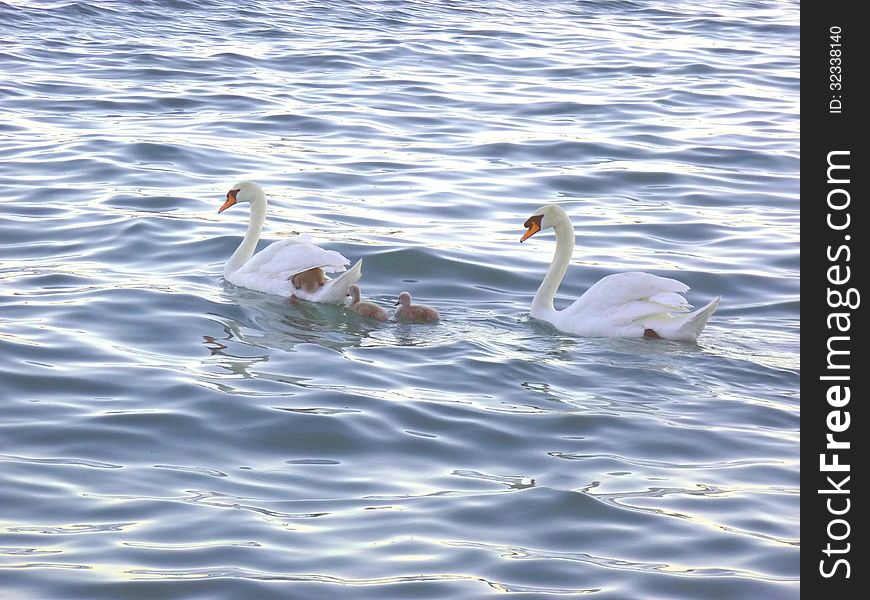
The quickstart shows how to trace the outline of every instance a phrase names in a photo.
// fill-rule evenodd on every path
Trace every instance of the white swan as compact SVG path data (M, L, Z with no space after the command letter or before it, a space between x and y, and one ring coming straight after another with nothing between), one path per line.
M597 282L570 306L560 311L554 308L554 296L565 274L573 253L575 238L573 226L564 210L554 205L546 205L536 210L524 225L527 229L520 241L524 241L539 231L550 228L555 230L557 245L552 263L532 302L530 314L534 318L545 321L565 332L588 337L649 337L683 341L695 341L720 302L718 296L701 309L690 313L691 307L682 295L690 288L679 281L642 272L631 272L609 275Z
M225 266L224 278L235 285L266 293L288 297L294 296L314 302L334 304L344 304L349 286L361 278L361 259L349 270L345 270L350 261L338 252L324 249L313 244L307 235L275 242L255 254L256 247L266 215L267 204L265 194L259 185L250 181L244 181L235 185L228 192L218 214L239 203L250 202L250 223L242 241ZM293 276L314 269L321 269L327 273L346 271L334 279L327 279L313 291L304 287L296 288L292 281Z

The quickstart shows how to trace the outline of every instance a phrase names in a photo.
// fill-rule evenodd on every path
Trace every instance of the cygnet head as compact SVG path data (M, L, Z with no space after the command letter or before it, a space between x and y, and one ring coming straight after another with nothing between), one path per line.
M567 219L567 215L563 209L556 205L544 205L533 212L533 214L525 221L524 225L527 229L520 241L522 242L540 231L554 227L560 222Z
M395 307L396 306L411 306L411 296L409 292L403 292L399 294Z
M353 284L348 287L348 291L347 295L351 298L351 304L354 304L360 301L361 295L361 289L357 284Z
M238 203L251 202L258 198L266 198L262 189L257 183L250 181L243 181L236 184L227 192L225 201L218 211L220 213Z

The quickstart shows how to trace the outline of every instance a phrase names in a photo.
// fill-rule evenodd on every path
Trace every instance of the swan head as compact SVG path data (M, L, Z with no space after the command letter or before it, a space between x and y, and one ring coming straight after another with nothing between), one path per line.
M540 231L555 227L560 223L567 220L567 215L563 209L556 205L544 205L533 212L533 214L525 221L524 225L527 229L519 242L523 242Z
M238 203L251 202L259 198L266 198L262 189L257 183L250 181L243 181L236 184L227 192L225 201L218 211L220 213Z
M348 287L346 296L350 297L353 303L359 302L361 297L361 289L357 284L353 284Z
M396 306L411 306L411 296L409 292L403 292L399 294L395 307Z

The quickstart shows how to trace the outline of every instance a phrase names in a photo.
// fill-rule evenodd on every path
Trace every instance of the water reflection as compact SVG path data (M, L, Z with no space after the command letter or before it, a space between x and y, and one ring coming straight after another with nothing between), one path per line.
M0 313L0 502L9 538L0 570L5 594L20 598L265 597L277 594L274 580L293 581L310 597L479 597L487 594L779 598L797 596L799 442L798 61L798 5L658 5L620 2L430 3L259 3L257 14L226 0L203 4L153 0L117 8L106 2L0 3L0 21L15 24L0 59L10 73L1 106L0 183L13 201L0 203ZM699 299L721 293L724 303L696 347L663 341L580 339L527 317L553 250L521 247L517 227L537 205L560 202L576 220L578 249L557 304L564 306L606 274L645 269L687 281ZM344 255L365 260L364 296L389 309L402 288L443 313L437 326L371 322L336 307L289 301L220 283L222 266L238 244L242 224L217 217L215 199L245 177L262 182L271 198L263 242L307 232Z

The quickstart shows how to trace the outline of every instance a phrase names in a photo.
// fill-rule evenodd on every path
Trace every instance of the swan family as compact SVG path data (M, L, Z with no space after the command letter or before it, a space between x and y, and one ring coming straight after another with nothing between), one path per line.
M524 242L540 231L553 229L556 237L556 250L549 268L532 301L530 315L564 332L587 337L646 337L694 342L721 301L718 296L694 312L683 295L690 289L680 281L642 272L628 272L605 276L565 309L557 310L554 305L554 297L566 273L573 254L575 239L574 229L566 212L557 205L545 205L536 210L524 223L526 230L519 242ZM243 181L231 187L218 213L243 202L250 205L250 221L244 238L225 265L223 278L232 284L265 293L323 303L345 305L349 296L348 309L362 316L382 321L388 318L387 311L373 303L362 301L358 282L362 274L362 259L348 269L351 261L338 252L319 247L306 235L275 242L256 252L267 209L266 197L261 187L252 181ZM412 303L409 292L402 292L398 297L395 314L396 320L426 323L436 322L441 316L433 307Z

